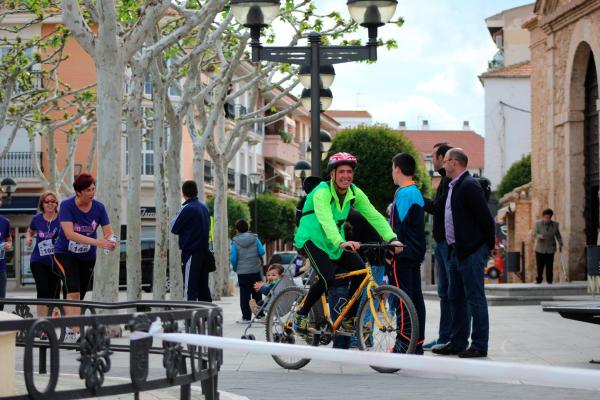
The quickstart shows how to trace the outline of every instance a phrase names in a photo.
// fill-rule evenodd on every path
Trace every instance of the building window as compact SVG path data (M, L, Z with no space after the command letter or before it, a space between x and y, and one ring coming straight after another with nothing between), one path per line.
M149 96L152 95L153 87L153 86L150 74L148 74L150 73L146 74L144 82L144 94Z
M144 127L142 128L141 149L141 175L152 176L154 175L154 154L153 125L153 120L152 109L148 108L143 108L144 118ZM125 153L125 173L126 175L129 167L129 141L126 136Z
M177 86L172 85L169 87L168 94L169 96L176 97L181 97L181 92Z
M248 176L245 174L240 174L240 194L247 194L248 192Z
M142 152L142 156L141 175L154 175L154 144L152 135L152 131L146 131L142 138L142 146L141 150Z
M232 103L226 102L224 105L225 118L232 120L235 118L235 105Z
M153 111L151 108L143 107L144 125L142 132L142 139L141 150L142 154L141 167L141 174L154 176L154 152L153 129Z
M204 182L211 184L213 180L212 169L212 164L210 160L204 160Z
M235 190L235 172L233 169L229 168L228 169L228 189L233 190Z

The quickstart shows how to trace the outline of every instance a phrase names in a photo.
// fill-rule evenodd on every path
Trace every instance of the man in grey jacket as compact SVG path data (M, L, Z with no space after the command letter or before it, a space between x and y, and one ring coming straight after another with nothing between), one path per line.
M236 227L237 235L232 238L230 253L230 261L233 268L233 271L237 273L240 290L240 306L242 313L242 319L237 323L249 323L251 318L251 310L249 304L251 298L257 302L261 300L261 294L253 289L254 282L261 281L262 257L265 253L264 247L255 233L248 232L248 224L245 220L241 219L236 222Z
M536 222L534 234L536 241L535 248L536 256L537 272L536 283L540 284L543 279L544 269L546 269L546 280L550 285L553 280L553 272L554 254L557 249L557 241L561 252L563 244L559 228L559 223L552 220L553 214L553 210L548 208L542 212L542 220Z

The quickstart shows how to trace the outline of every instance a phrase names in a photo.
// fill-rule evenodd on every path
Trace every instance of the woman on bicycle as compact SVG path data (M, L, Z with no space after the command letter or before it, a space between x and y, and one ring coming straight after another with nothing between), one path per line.
M295 235L295 246L306 254L319 278L311 287L303 304L294 319L294 330L299 333L308 333L308 314L311 308L331 285L334 280L337 266L347 271L364 268L364 262L356 252L360 247L360 243L353 241L345 241L343 227L351 207L355 208L375 229L384 240L396 245L402 246L384 217L373 206L364 192L352 183L357 160L353 155L341 152L331 156L328 163L328 168L331 180L321 183L308 194L302 212L299 227ZM358 303L349 311L345 328L351 328ZM350 292L354 293L358 288L362 280L361 276L354 276L351 282ZM396 247L396 253L401 252L402 247Z

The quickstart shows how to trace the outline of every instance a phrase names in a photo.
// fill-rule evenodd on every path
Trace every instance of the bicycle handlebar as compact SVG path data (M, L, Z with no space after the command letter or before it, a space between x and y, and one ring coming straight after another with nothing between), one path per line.
M392 244L385 242L381 242L379 243L361 243L360 245L360 249L381 249L392 250L395 248L401 248L406 246L403 244L400 245Z

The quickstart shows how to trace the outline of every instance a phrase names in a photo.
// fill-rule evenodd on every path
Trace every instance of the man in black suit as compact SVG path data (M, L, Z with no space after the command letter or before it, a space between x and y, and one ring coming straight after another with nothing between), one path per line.
M487 357L489 333L489 318L484 286L484 270L490 251L494 245L494 221L486 202L481 186L467 171L468 157L462 149L454 148L448 151L444 158L444 166L447 176L452 179L449 186L444 216L446 239L449 249L449 296L452 314L452 325L450 342L443 347L432 350L436 355L458 355L463 358ZM473 321L471 336L471 344L469 348L469 320L467 316L467 304L469 305Z

